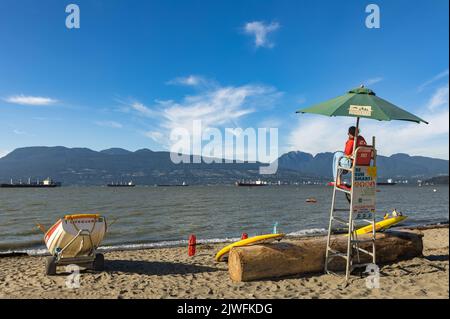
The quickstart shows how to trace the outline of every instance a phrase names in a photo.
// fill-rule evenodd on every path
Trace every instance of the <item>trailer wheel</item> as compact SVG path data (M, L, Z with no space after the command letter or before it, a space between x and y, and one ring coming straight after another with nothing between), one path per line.
M93 267L95 271L102 271L104 268L104 255L100 253L96 254Z
M56 275L56 257L52 256L48 256L47 258L46 256L46 266L45 264L46 275L50 276L55 275Z

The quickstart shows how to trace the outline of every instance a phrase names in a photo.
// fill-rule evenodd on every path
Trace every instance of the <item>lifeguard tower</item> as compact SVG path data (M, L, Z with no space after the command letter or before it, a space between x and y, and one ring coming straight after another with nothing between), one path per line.
M351 157L351 168L345 168L341 166L337 166L337 176L346 173L351 173L351 186L347 185L334 183L327 241L325 267L325 272L330 274L329 263L335 258L343 258L346 262L345 280L348 281L350 274L354 268L365 266L369 264L361 264L360 253L366 254L371 256L373 265L376 263L376 251L375 244L376 238L375 215L377 175L376 158L375 137L372 138L372 145L358 146L355 141L353 153ZM347 252L339 251L333 247L332 238L333 230L336 225L341 225L348 229L347 237L348 235ZM355 223L372 225L372 232L370 238L359 239L356 232ZM340 192L346 194L349 201L349 208L337 208L336 203L337 197ZM371 242L372 246L371 251L364 249L358 245L363 242ZM358 133L356 133L355 140L356 142ZM358 120L357 127L360 125Z
M355 256L359 262L359 254L363 253L371 256L374 264L376 260L375 249L375 212L376 180L377 176L375 138L372 138L372 145L361 146L357 147L355 142L352 158L352 166L348 169L338 166L338 174L345 172L351 173L351 186L334 185L326 250L325 271L329 272L329 265L331 260L337 257L343 257L346 261L346 281L348 281L351 270L358 265L353 261ZM297 113L309 113L332 117L340 116L357 118L357 130L361 118L382 121L400 120L428 124L428 122L377 96L375 92L363 86L353 89L343 95L297 111ZM332 228L338 223L348 228L348 243L346 252L335 250L331 241ZM365 250L359 247L360 241L355 231L355 222L365 222L372 225L372 238L363 240L372 242L372 251ZM349 197L349 208L336 208L336 198L338 193L344 193Z

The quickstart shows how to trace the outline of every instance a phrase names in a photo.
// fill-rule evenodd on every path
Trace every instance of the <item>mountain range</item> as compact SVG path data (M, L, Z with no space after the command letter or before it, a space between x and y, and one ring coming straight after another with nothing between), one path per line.
M192 162L193 156L190 156L191 164L176 164L171 161L169 152L141 149L134 152L119 148L112 148L100 151L96 151L86 148L69 148L58 146L56 147L32 147L18 148L0 159L0 181L8 183L9 179L27 181L29 177L33 180L49 177L66 185L103 185L110 182L125 182L132 180L137 184L151 185L156 184L180 183L185 182L191 184L210 184L233 183L237 180L263 179L268 181L299 182L308 180L321 181L329 181L332 174L332 153L320 153L314 156L310 154L298 151L286 153L279 157L277 174L270 175L259 175L260 163L217 163L209 164L203 162L197 164ZM377 163L380 180L389 178L400 179L424 179L442 175L448 175L449 167L448 160L437 159L419 156L410 156L406 154L395 154L389 157L377 156Z
M377 167L378 177L381 179L393 178L394 179L419 179L428 178L441 175L448 175L449 167L449 161L427 157L419 156L411 156L407 154L399 153L388 156L377 155ZM298 151L283 154L279 159L279 167L300 172L307 175L316 172L320 172L320 175L325 177L332 176L332 167L333 153L320 153L315 156L310 154Z

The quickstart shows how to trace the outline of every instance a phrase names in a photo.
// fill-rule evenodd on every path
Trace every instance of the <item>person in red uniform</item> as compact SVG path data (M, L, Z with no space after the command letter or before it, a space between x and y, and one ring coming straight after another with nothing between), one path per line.
M338 165L345 168L351 168L352 162L350 157L352 156L356 131L356 126L351 126L348 130L348 139L346 143L344 152L339 151L334 154L333 165L333 178L334 182L340 185L341 181L340 180L340 176L337 176L337 167ZM358 135L357 140L357 147L367 145L367 144L363 136Z

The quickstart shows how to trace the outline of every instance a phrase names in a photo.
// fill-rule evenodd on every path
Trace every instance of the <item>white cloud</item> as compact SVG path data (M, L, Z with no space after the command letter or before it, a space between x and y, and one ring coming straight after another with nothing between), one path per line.
M193 120L201 120L205 126L217 126L232 122L248 114L254 112L254 109L246 105L247 100L255 96L260 96L267 93L267 89L263 87L248 85L250 86L232 87L222 87L212 91L193 96L188 96L180 103L175 102L167 103L162 113L163 121L162 126L170 129L178 127L188 128L192 126Z
M449 103L449 87L447 83L447 86L442 87L438 88L430 99L428 103L427 107L432 111L444 105L448 105Z
M48 117L36 116L31 118L34 120L39 121L61 121L62 119L58 117Z
M12 133L16 134L14 135L23 136L36 136L32 133L30 133L26 131L16 128L12 130Z
M449 76L449 71L448 69L438 74L431 79L425 82L418 87L418 91L420 92L424 90L425 88L433 83Z
M26 135L28 134L24 131L18 129L14 129L13 132L14 134L19 135Z
M5 156L11 152L9 151L0 149L0 158L4 157Z
M429 103L422 108L418 115L428 121L430 125L399 121L383 122L368 120L361 120L362 134L370 144L371 136L376 136L379 154L388 156L397 153L403 153L448 159L449 155L449 117L448 84L446 100L442 98L445 88L438 88L431 98ZM327 151L332 152L343 149L347 136L348 127L355 124L355 119L343 117L335 117L331 118L312 115L299 115L298 125L288 137L289 150L299 150L315 154ZM436 107L430 108L430 104Z
M255 37L255 43L254 41L256 47L266 47L270 48L275 45L271 42L270 42L268 38L268 34L277 30L281 26L277 22L273 22L269 24L265 24L264 22L258 21L254 21L246 23L244 29L246 34L251 35Z
M363 84L366 86L371 86L384 80L383 79L382 77L374 77L376 78L371 78L366 80Z
M186 96L179 102L171 100L157 101L156 105L150 108L139 102L135 102L130 108L142 116L150 117L158 121L157 126L146 132L145 135L150 138L165 146L170 145L169 140L171 130L183 128L191 133L194 121L201 120L203 128L212 127L220 128L229 127L238 127L237 122L241 119L257 110L266 107L270 107L282 93L271 87L260 85L249 85L240 86L225 86L227 87L218 86L211 89L206 89L195 95Z
M204 86L212 86L215 84L214 81L210 80L198 75L188 75L190 76L182 77L178 77L167 82L167 84L172 85L193 86L191 87Z
M58 101L55 99L47 97L33 96L18 95L14 95L3 99L5 101L9 103L22 105L39 106L43 106L55 104Z
M157 131L147 131L149 132L145 132L144 135L150 138L156 142L160 142L160 141L164 140L164 136L161 132Z
M314 154L329 151L333 152L343 148L342 145L345 141L347 128L354 122L350 119L346 118L329 118L312 115L304 115L300 114L297 127L291 131L288 139L288 143L290 150L298 150Z
M134 102L129 105L130 106L132 110L136 111L140 114L149 117L153 117L157 115L156 112L155 112L148 107L143 104L139 102Z
M123 125L122 124L115 121L96 121L95 124L102 127L114 128L118 129L123 127Z

